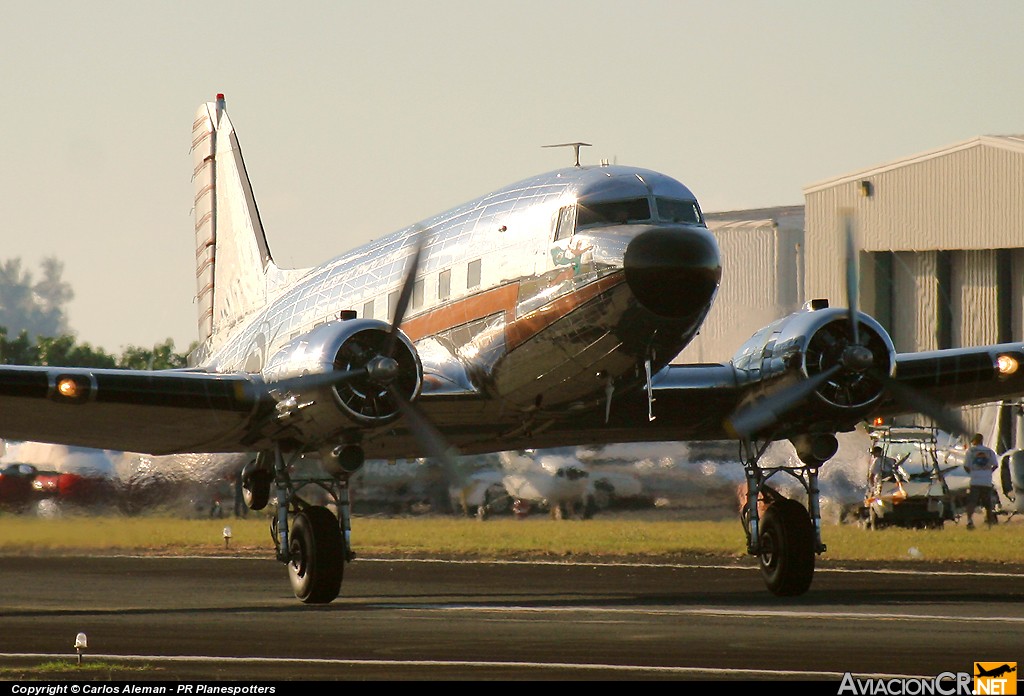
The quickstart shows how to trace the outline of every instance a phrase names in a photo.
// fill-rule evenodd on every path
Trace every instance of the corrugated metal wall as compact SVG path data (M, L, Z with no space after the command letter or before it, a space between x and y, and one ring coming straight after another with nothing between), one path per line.
M1011 249L1010 255L1011 300L1010 304L1011 320L1011 337L1024 337L1024 249Z
M844 285L842 213L853 212L859 248L870 251L976 250L1024 248L1024 150L1000 147L997 139L979 138L940 152L828 182L805 190L807 242L807 291L809 297L827 297L833 304L846 302ZM871 195L865 195L861 183L866 181Z
M980 251L959 251L952 254L951 282L952 296L952 342L954 346L971 346L997 343L1000 339L997 307L999 301L997 279L997 252L993 250Z
M937 306L939 290L936 274L937 256L936 252L903 253L894 254L892 287L894 299L891 325L887 327L898 351L933 350L939 348L937 328ZM916 298L917 302L905 300L906 298Z
M709 221L709 227L718 240L723 267L722 281L715 303L698 336L673 362L726 362L752 334L775 319L795 311L802 303L800 282L803 276L802 230L781 229L771 220L737 222Z

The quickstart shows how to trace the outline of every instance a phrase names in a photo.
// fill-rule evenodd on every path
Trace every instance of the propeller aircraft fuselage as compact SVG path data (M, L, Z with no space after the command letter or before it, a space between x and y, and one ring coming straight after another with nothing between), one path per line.
M201 341L186 370L146 371L0 366L0 437L166 455L209 453L211 466L224 457L248 461L242 476L249 506L261 510L275 494L278 505L273 527L278 559L287 563L294 591L305 602L329 602L337 596L350 551L347 479L368 458L422 457L599 443L736 438L743 447L748 494L743 519L748 551L758 556L768 588L780 595L800 594L809 588L816 554L822 552L817 471L836 451L836 432L850 430L870 415L913 411L956 425L946 406L993 400L1024 392L1024 346L1018 343L899 355L882 325L857 309L856 267L850 251L849 310L818 301L757 331L729 362L680 366L670 362L697 335L722 281L719 248L690 189L658 172L623 166L575 166L529 178L413 225L311 269L285 270L274 264L233 128L221 97L199 108L193 125L198 321ZM783 438L793 443L802 465L784 469L807 490L807 506L781 496L766 482L781 471L758 466L766 444ZM333 503L313 506L303 499L304 483L289 476L292 461L318 456Z

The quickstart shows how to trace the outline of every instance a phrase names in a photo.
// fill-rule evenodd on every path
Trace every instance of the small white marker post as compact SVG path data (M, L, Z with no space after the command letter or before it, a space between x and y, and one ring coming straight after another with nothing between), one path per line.
M75 644L74 646L77 653L77 663L78 667L81 667L82 661L82 651L87 648L87 635L83 632L79 632L76 637Z
M230 526L225 526L223 529L223 534L225 545L225 549L229 548L230 541L232 537L232 531Z

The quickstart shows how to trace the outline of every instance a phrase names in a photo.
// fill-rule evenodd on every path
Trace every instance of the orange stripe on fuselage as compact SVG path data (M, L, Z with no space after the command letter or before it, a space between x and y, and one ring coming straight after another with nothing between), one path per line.
M624 281L624 273L617 272L597 280L558 298L535 311L506 324L505 333L509 351L522 344L576 309L600 294Z
M525 316L515 319L515 312L520 283L514 283L483 292L408 320L402 324L402 330L414 341L437 334L460 325L502 312L505 316L505 333L508 351L515 348L593 298L624 281L624 273L617 272L597 280L558 298Z
M518 282L489 290L439 308L403 322L401 327L411 340L415 341L499 312L504 312L507 325L514 317L519 288Z

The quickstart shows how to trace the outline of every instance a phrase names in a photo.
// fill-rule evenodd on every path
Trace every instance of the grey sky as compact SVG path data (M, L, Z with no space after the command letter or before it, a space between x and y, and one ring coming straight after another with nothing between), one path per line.
M190 131L195 107L222 91L239 136L274 257L282 266L307 266L519 178L570 164L571 151L540 149L543 144L585 139L584 162L605 158L662 171L688 184L708 211L802 203L802 186L979 135L1024 133L1024 93L1017 87L1024 62L1019 36L1024 23L1024 2L701 2L677 1L495 2L130 2L48 2L7 4L0 30L4 98L0 146L4 220L0 258L19 256L34 270L45 255L59 256L76 293L69 318L80 339L111 350L173 338L182 349L195 337Z

